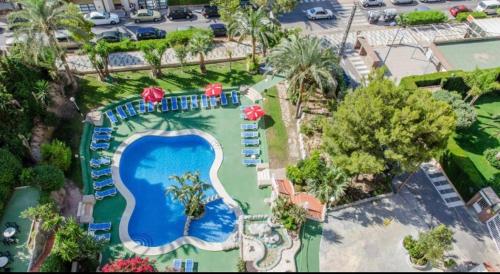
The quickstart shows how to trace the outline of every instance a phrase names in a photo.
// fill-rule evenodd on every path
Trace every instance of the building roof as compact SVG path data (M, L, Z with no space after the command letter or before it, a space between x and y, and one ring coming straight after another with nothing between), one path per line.
M500 36L500 18L495 18L475 19L472 21L472 25L475 26L479 27L482 32L483 32L488 36Z
M294 204L302 206L307 209L309 216L313 218L321 220L323 217L323 212L325 208L324 204L321 203L318 199L311 195L310 194L301 192L294 195L291 199Z
M289 180L285 179L275 179L278 193L279 194L290 196L293 196L295 192L294 189L293 185Z
M492 206L500 204L500 199L494 190L490 187L485 187L487 188L483 188L481 191L482 196L486 199L488 203Z

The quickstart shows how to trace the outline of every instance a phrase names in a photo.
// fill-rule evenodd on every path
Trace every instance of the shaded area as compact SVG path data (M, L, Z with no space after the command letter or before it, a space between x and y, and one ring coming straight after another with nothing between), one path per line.
M273 87L264 94L265 98L264 107L266 114L263 118L261 123L266 130L270 160L270 168L284 168L288 163L288 137L287 130L283 121L282 116L281 108L276 87Z
M300 233L301 243L301 247L298 252L295 258L296 263L298 272L320 272L319 258L320 248L320 244L322 236L322 224L311 220L307 220L307 222L303 226Z

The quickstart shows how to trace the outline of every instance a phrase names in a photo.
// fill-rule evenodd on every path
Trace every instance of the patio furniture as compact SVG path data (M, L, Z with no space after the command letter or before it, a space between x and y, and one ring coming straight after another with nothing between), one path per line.
M178 102L177 97L172 97L170 98L172 105L172 109L173 111L178 110Z
M103 191L96 191L95 194L95 198L98 200L102 200L103 198L115 196L117 193L117 189L114 187Z
M147 105L147 112L149 113L154 111L154 104L152 102L148 102Z
M14 227L9 227L4 230L3 235L6 238L12 238L17 232L16 228Z
M94 186L94 190L99 190L105 187L114 185L114 182L112 178L108 178L98 181L94 181L93 186Z
M269 163L259 163L256 165L257 177L257 184L259 188L270 186L272 183L272 179L271 172L269 168Z
M111 163L111 158L107 157L101 157L97 158L94 158L89 161L89 165L92 167L97 168L101 166L102 165L110 165Z
M122 105L120 105L115 108L118 115L122 120L126 120L128 117L124 110Z
M3 256L1 257L0 258L0 268L2 268L6 266L9 262L9 259L7 257Z
M194 261L191 259L186 259L185 262L185 272L193 272L194 266Z
M9 261L13 261L14 260L13 255L9 252L11 251L6 250L8 251L2 252L0 252L0 257L7 257Z
M97 231L108 231L111 229L112 223L110 222L105 222L101 223L92 223L88 225L88 231L94 232Z
M95 127L94 129L94 133L98 132L100 133L104 133L111 134L113 130L112 128L106 127Z
M232 104L236 105L240 104L239 103L238 93L235 91L231 91L231 94Z
M5 225L6 228L10 227L14 227L19 233L20 229L19 225L15 222L7 222Z
M259 137L259 132L257 131L245 131L241 132L241 137L244 138L255 138Z
M212 96L209 98L210 102L210 107L214 108L217 107L217 101L215 96Z
M111 175L111 168L103 168L105 169L96 170L92 170L91 173L92 178L98 178L103 176L107 176Z
M260 149L255 149L250 148L246 149L242 149L241 154L243 156L251 156L256 155L254 156L260 155Z
M109 143L98 143L92 142L90 146L90 149L94 151L101 150L107 150L109 147Z
M189 107L188 106L187 98L188 97L184 96L179 97L181 98L181 109L184 110L188 110Z
M245 157L242 161L243 164L247 166L260 164L263 161L260 159L246 158Z
M128 102L125 104L127 112L129 113L130 117L136 116L137 114L137 113L132 103L130 102Z
M139 102L139 112L140 114L144 114L146 111L145 102L142 98Z
M198 102L198 96L196 95L191 95L191 109L197 109L199 107Z
M227 101L226 93L222 93L220 96L220 98L221 106L225 106L228 105L228 99Z
M206 95L204 94L202 94L201 97L201 107L206 109L207 107L208 109L208 100Z
M260 140L258 139L242 139L241 144L247 146L255 146L260 144Z
M112 137L111 135L97 134L93 134L92 137L92 142L96 143L100 141L109 141L113 138Z
M118 121L118 120L112 111L113 110L109 110L105 112L106 115L112 124L116 124Z
M161 111L163 112L167 112L169 110L168 106L168 102L167 98L163 98L161 102Z
M181 272L182 268L182 260L180 259L174 259L172 267L174 271L179 272Z
M104 234L94 235L94 240L98 241L99 242L109 242L111 238L111 233L106 233Z
M246 131L251 130L257 130L258 128L258 124L256 123L247 123L245 124L241 124L241 129Z

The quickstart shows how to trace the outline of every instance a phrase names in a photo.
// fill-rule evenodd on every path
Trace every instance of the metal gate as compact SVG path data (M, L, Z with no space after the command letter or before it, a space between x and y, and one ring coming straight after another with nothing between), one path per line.
M490 234L496 244L498 251L500 251L500 213L498 214L497 214L492 218L487 221L487 223L486 223Z

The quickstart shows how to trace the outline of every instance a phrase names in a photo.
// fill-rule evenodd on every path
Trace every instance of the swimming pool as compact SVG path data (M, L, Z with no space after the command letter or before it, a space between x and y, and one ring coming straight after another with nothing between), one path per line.
M214 188L214 168L216 173L216 151L211 143L205 138L197 134L181 134L176 136L154 135L143 134L135 137L121 151L117 150L119 161L118 169L121 186L117 185L119 190L131 195L127 201L127 207L130 207L130 216L123 216L128 220L126 230L127 237L137 245L154 248L169 245L185 236L196 238L206 243L220 243L226 241L235 230L237 217L233 209L225 203L223 199L217 199L207 204L204 215L199 219L191 222L187 235L183 235L186 218L184 214L184 207L170 195L166 195L165 190L169 186L177 183L173 180L168 178L172 175L182 175L187 172L193 172L198 171L202 180L213 186L204 192L206 198L216 195L224 196L228 195L222 189L219 181ZM120 225L120 236L124 233Z

